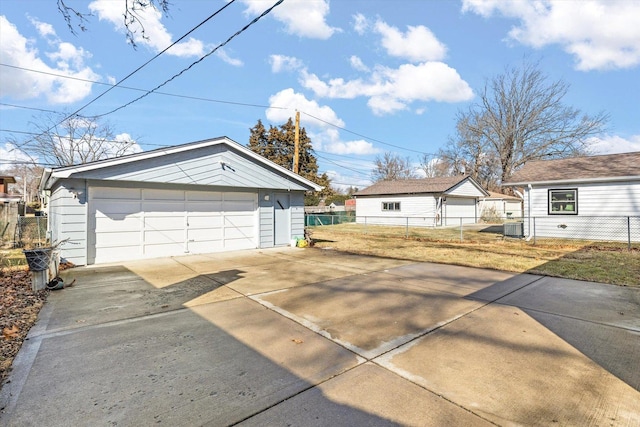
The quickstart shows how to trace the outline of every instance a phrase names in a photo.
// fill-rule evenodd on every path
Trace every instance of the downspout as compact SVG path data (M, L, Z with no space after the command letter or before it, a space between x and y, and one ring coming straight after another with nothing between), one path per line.
M528 197L526 198L527 202L527 207L528 229L528 235L526 239L525 239L528 243L533 237L533 235L531 231L531 195L532 185L528 183L527 188Z
M438 220L441 219L442 215L441 208L442 210L442 196L439 196L437 200L435 213L434 218L434 226L435 228L438 224Z

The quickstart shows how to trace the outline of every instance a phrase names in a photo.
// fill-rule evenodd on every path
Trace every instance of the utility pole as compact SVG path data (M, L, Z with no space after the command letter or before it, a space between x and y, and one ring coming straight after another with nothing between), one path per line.
M299 164L299 131L300 119L300 115L299 111L296 111L295 127L294 148L293 171L294 173L298 174Z

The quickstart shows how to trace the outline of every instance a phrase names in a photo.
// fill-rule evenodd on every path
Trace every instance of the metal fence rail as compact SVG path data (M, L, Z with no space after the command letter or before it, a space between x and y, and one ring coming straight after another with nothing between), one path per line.
M529 244L561 245L566 244L606 244L612 246L625 247L629 249L640 248L640 216L598 217L533 217L513 218L489 223L479 222L476 218L460 217L442 219L438 217L411 217L365 216L351 217L346 221L335 218L331 215L308 215L305 221L305 226L312 227L339 225L346 231L364 235L415 238L443 241L478 242L500 239L517 239Z

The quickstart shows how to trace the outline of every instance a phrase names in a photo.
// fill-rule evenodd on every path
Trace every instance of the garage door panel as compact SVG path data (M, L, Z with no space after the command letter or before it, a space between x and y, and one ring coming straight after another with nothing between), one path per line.
M125 247L129 246L136 247L140 245L141 241L140 232L112 232L96 234L96 248L113 247Z
M178 190L156 189L143 189L143 197L145 201L150 200L184 201L185 196L184 191Z
M123 219L117 221L117 228L114 227L114 220L108 217L96 217L95 229L97 233L104 232L109 232L115 229L119 231L125 232L132 231L140 231L142 228L142 218L135 216L128 216Z
M150 258L157 257L163 257L181 255L185 254L184 245L178 245L156 244L158 245L150 244L145 244L143 256Z
M144 244L162 244L183 245L184 239L184 232L182 228L177 230L145 230L143 234Z
M253 201L225 201L223 207L223 212L243 212L252 211L254 207Z
M159 216L145 217L144 222L144 228L154 230L177 230L175 229L183 230L185 223L183 216L166 216Z
M91 187L90 192L90 197L93 199L110 199L119 200L128 199L139 200L141 197L141 189L137 188L123 188L101 187Z
M107 217L113 215L133 215L141 213L141 203L133 201L129 202L119 201L115 202L105 202L101 201L95 203L96 216L103 216Z
M187 235L189 242L202 242L209 241L222 240L224 236L224 230L220 227L221 228L197 229L188 229Z
M142 254L141 248L138 244L138 246L120 247L103 247L96 250L96 255L95 262L98 263L112 262L122 260L128 260L139 259Z
M224 236L225 240L230 239L251 239L253 236L253 227L235 227L233 228L226 228L224 232Z
M172 202L168 201L164 202L152 202L146 201L142 204L142 208L146 216L155 216L164 214L169 213L175 213L181 215L184 213L184 203L180 202Z
M191 214L209 214L213 212L219 212L223 210L222 208L223 204L221 201L214 201L210 202L187 202L185 205L185 209Z
M196 229L217 228L221 228L223 224L223 215L210 215L208 216L189 216L188 221L189 229Z
M253 227L254 223L254 219L252 215L235 215L233 216L225 216L225 227Z
M222 240L210 240L212 241L193 242L189 242L189 253L197 254L208 253L219 252L225 249L225 247Z
M256 246L249 246L247 245L252 245L252 241L248 239L232 239L230 240L225 240L225 244L224 249L227 250L240 250L250 248Z
M189 201L222 201L222 192L201 192L187 191L186 198Z

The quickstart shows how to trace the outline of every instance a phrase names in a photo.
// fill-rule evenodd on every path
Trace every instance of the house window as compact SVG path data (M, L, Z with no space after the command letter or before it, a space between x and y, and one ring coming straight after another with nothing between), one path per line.
M400 211L400 202L382 202L382 211Z
M551 215L577 215L578 212L577 207L577 189L563 189L559 190L548 190L548 213Z

